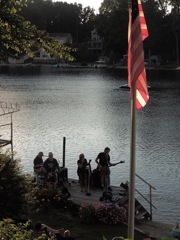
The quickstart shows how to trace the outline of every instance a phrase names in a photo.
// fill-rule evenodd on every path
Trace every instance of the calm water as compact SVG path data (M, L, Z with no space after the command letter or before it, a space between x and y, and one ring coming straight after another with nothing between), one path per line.
M111 149L111 162L125 161L125 163L111 168L111 184L119 186L120 183L129 180L130 154L130 99L128 91L122 91L119 87L127 82L127 75L126 70L94 69L59 69L48 66L39 68L3 68L0 75L0 87L1 101L16 102L20 104L21 110L13 115L14 133L14 149L17 153L16 157L20 157L25 172L32 172L34 156L41 150L47 155L50 150L54 153L54 157L62 161L63 137L66 137L66 166L68 170L69 177L77 178L76 169L76 164L79 154L83 152L87 159L92 159L92 169L96 168L95 159L98 153L108 145ZM148 83L152 88L148 105L142 110L137 112L136 173L157 189L153 194L153 204L158 208L153 210L153 219L164 222L173 223L180 219L180 172L179 168L180 158L180 72L170 71L160 71L151 70L147 71ZM149 188L136 178L136 188L149 198ZM9 134L9 129L1 129L2 138ZM1 124L10 121L7 116L0 118ZM137 199L143 200L137 195Z

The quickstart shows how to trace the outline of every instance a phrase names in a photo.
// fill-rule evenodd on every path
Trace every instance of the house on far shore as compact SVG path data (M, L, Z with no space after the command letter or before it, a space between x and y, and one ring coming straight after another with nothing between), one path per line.
M33 60L34 63L55 63L58 61L60 61L59 57L55 56L53 56L49 57L44 51L40 50L38 51L36 51ZM62 43L62 44L71 45L72 43L72 35L69 33L52 33L48 36L55 38L56 41ZM20 56L17 54L13 55L15 56L8 57L8 63L13 64L23 64L27 62L28 59L29 61L29 56L25 55L24 56Z
M150 56L150 57L148 61L148 64L153 65L158 65L162 64L162 57L159 55L154 55Z
M97 29L93 29L91 32L91 39L92 40L88 41L88 50L94 52L101 53L102 51L103 41L102 39L98 34L96 30Z
M36 55L33 59L35 64L36 63L55 63L59 61L60 61L59 57L55 56L49 57L44 51L40 50L38 55L37 53ZM56 41L66 45L72 45L72 35L69 33L52 33L48 35L51 35L49 36L55 38Z
M8 57L8 63L11 64L24 64L24 62L28 59L30 58L28 57L30 56L26 55L19 56L17 52L15 55L11 56Z

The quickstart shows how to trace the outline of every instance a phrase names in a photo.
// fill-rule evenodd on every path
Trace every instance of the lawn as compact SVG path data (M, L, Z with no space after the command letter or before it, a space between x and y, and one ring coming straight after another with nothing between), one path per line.
M83 240L81 239L90 240L103 240L103 235L107 240L111 240L114 237L121 236L125 238L127 237L127 228L128 227L123 224L119 225L108 225L96 223L92 223L88 224L82 223L79 217L80 216L75 216L71 214L68 210L64 209L56 209L52 208L46 210L46 213L34 213L29 216L32 221L34 225L36 221L40 221L56 229L62 228L69 229L74 237L78 240ZM142 233L135 231L135 240L143 240L144 236Z

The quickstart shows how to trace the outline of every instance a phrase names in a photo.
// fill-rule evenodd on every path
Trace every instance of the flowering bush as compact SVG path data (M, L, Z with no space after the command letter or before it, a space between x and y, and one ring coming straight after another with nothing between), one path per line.
M115 224L119 224L123 222L127 217L127 213L124 207L121 207L116 204L110 203L102 203L104 204L100 204L96 205L95 210L95 215L98 221L102 223L114 225Z
M68 201L68 197L60 192L56 190L50 190L46 188L42 189L37 188L39 187L34 187L30 193L29 191L29 197L28 195L29 201L29 207L31 207L32 211L38 212L39 211L46 212L49 208L51 206L58 208L68 208L70 204L70 201Z
M81 220L84 223L90 223L94 222L95 218L95 208L93 203L87 202L89 203L85 203L81 204L79 211Z
M125 208L112 203L100 203L96 204L88 202L89 203L83 203L80 207L80 217L83 223L88 223L96 221L97 221L101 223L114 225L115 224L119 224L126 220L127 218L127 212Z

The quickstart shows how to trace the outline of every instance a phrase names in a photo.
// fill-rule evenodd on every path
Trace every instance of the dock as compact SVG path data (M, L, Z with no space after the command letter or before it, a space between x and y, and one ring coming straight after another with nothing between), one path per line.
M95 203L100 202L99 200L102 195L102 194L105 189L104 190L97 187L90 187L89 192L81 192L81 190L80 186L78 182L78 180L73 179L69 179L69 184L66 184L66 186L71 194L72 201L77 204L79 205L80 204L83 202L90 202ZM116 196L118 196L120 200L120 194L119 196L120 190L120 188L119 187L115 187L111 186L113 195Z
M171 237L172 235L171 231L172 233L173 224L168 224L155 221L152 221L152 217L151 215L137 199L135 199L135 228L136 230L145 234L151 238L149 239L155 239L159 238L163 236ZM100 198L101 197L104 190L101 189L96 187L90 187L89 192L89 194L82 192L81 191L80 184L79 186L78 180L72 179L68 179L68 181L65 185L68 189L68 190L71 194L71 198L70 198L75 204L80 205L83 203L100 203L99 197ZM118 200L113 203L115 204L119 204L119 203L123 205L128 209L128 196L127 191L120 186L119 187L115 186L111 186L113 195Z
M129 199L128 190L120 186L119 187L115 186L111 186L113 196L111 201L107 200L100 201L100 197L102 197L103 193L106 189L102 189L98 187L90 187L88 192L81 192L81 189L78 180L72 179L68 179L68 183L64 183L71 195L70 200L74 203L78 205L80 205L84 203L92 203L94 204L104 202L110 202L116 204L122 205L124 207L128 210ZM148 210L136 199L135 200L135 221L139 221L143 219L149 220L153 218L152 217Z

